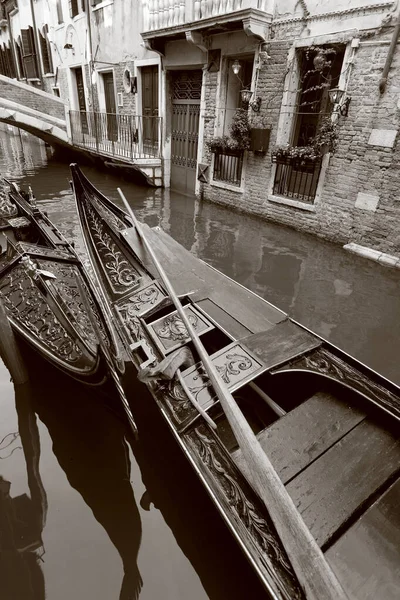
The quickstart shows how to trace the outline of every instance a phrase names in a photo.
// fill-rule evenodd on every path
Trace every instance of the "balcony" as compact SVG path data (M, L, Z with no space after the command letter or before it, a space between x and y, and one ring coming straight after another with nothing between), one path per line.
M255 35L261 39L266 39L266 27L271 21L274 0L146 0L144 10L144 32L141 34L148 48L162 53L162 48L150 42L156 38L169 37L185 37L185 32L212 30L209 32L216 33L230 29L243 29L249 34Z

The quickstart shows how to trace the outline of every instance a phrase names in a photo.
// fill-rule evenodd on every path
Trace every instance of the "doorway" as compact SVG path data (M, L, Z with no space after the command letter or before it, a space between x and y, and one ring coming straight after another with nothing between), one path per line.
M152 65L141 68L142 107L143 123L142 134L143 152L152 155L157 151L159 138L158 123L159 106L158 103L158 82L159 76L158 65Z
M111 141L116 141L118 138L118 127L116 111L115 91L114 80L114 76L112 72L107 72L102 74L103 81L104 97L106 117L106 129L107 139Z
M178 191L194 193L196 180L198 141L202 79L202 70L188 70L186 71L171 71L172 100L171 155L171 187Z
M71 71L75 87L73 94L75 107L74 108L79 111L80 115L80 121L82 133L87 134L88 132L88 123L86 111L87 111L84 85L84 81L82 67L72 68Z

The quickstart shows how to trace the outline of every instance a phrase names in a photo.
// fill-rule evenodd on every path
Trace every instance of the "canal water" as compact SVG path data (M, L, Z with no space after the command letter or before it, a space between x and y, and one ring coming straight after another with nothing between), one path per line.
M5 600L123 600L138 598L142 600L261 599L265 597L261 586L163 424L149 402L146 406L148 428L137 445L131 440L124 421L110 402L58 373L27 352L32 382L16 396L5 367L0 363L0 526L6 549L0 563L1 598ZM400 324L400 273L348 254L340 248L286 228L247 217L216 206L162 190L132 184L107 172L84 166L85 174L107 195L118 202L117 185L122 188L140 219L151 226L159 225L193 253L278 306L305 325L400 385ZM0 131L0 174L33 188L40 206L83 254L83 246L70 186L68 164L55 160L42 142L22 132L7 130Z

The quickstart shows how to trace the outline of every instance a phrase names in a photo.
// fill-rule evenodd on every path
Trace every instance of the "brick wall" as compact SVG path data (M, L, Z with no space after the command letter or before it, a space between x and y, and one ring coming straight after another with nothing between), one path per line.
M6 78L0 77L0 97L5 99L22 105L41 112L44 116L47 114L60 119L65 119L65 113L63 104L50 95L46 96L35 92L35 91L31 86L23 84L13 84L15 83L5 81Z
M245 185L243 194L207 184L202 184L202 195L206 199L305 231L339 243L356 242L391 254L400 255L400 203L398 199L400 186L400 150L397 140L393 148L387 148L367 145L372 129L399 130L400 110L397 106L400 86L400 48L396 49L385 94L380 95L378 86L388 50L388 44L365 45L361 44L356 53L349 83L348 93L352 97L348 117L341 117L339 123L339 141L337 153L330 157L321 196L314 205L315 213L268 201L267 191L271 184L271 152L262 157L248 152L245 170ZM288 51L291 45L291 41L280 43L272 43L268 51L271 57L266 67L260 69L257 92L262 98L261 110L258 116L250 111L253 126L271 126L270 150L274 148L287 68ZM205 141L213 137L216 114L217 74L208 72L206 86ZM359 192L380 197L375 211L356 208L356 202ZM281 26L275 37L292 39L301 32L286 29ZM393 28L371 38L376 42L390 39ZM211 156L205 147L202 161L211 165Z
M123 107L118 107L118 113L123 114L132 115L136 113L136 101L137 95L130 92L125 92L123 85L123 74L126 68L130 69L132 75L133 77L133 62L132 61L128 62L122 62L114 67L114 73L116 85L116 89L117 93L122 93L123 97Z

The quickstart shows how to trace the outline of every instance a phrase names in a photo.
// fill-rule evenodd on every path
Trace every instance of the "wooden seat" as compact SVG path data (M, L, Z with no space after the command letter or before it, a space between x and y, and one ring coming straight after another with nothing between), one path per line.
M262 446L285 485L296 506L320 547L326 545L341 527L367 504L400 470L400 437L381 427L367 418L364 413L326 393L318 393L257 435ZM231 454L236 463L246 476L247 466L239 449Z
M312 462L325 452L336 442L365 418L365 414L349 406L328 393L320 392L290 412L257 435L261 445L284 483L289 481ZM240 449L231 454L238 466L245 472L246 467Z
M287 489L304 520L320 546L326 544L329 540L346 521L400 470L400 438L367 419L357 426L316 461L303 471L288 484Z
M330 547L326 553L326 557L338 576L345 591L350 599L365 600L398 600L400 587L400 480L397 480L349 529L345 534Z

